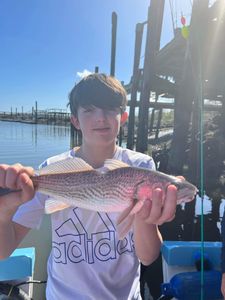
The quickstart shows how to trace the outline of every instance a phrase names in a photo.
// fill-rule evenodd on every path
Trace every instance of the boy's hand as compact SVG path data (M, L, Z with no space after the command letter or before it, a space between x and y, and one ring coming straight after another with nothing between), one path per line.
M30 178L34 172L33 168L29 167L25 167L19 164L11 165L2 164L0 167L0 187L5 188L13 189L14 190L18 190L18 192L13 192L6 195L0 197L0 212L1 218L5 214L8 216L13 214L19 206L25 202L30 200L33 198L35 190L32 182Z
M150 224L161 225L166 222L168 222L174 219L176 211L177 199L177 188L173 185L168 185L166 193L165 198L163 197L163 193L162 189L158 188L154 189L151 194L153 194L152 195L151 199L140 199L145 202L144 203L143 207L141 209L136 215L136 217L143 220L147 223Z

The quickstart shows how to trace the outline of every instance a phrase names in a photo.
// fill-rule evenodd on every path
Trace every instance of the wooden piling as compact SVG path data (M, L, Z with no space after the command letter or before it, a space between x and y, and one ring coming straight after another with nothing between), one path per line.
M139 112L138 129L136 150L142 152L146 152L148 148L148 124L149 104L150 94L153 89L153 84L155 73L155 54L159 51L160 45L160 39L161 35L164 6L165 0L152 0L148 12L147 35L145 51L144 67L143 72L143 79L140 97L140 105Z
M111 57L110 74L111 76L115 76L115 68L116 52L116 42L117 26L117 15L114 11L112 14L112 33L111 50Z
M37 124L38 120L38 115L37 114L38 108L37 101L35 101L35 124Z
M203 68L204 70L203 61L203 41L205 40L204 35L206 34L205 30L206 26L209 0L196 0L193 4L193 12L191 25L190 32L190 51L189 51L192 63L192 77L194 81L193 86L194 86L195 94L193 99L192 112L192 117L191 138L192 142L190 148L190 154L189 158L192 166L190 170L190 176L195 184L199 187L202 185L200 181L204 178L201 178L201 170L203 166L201 166L201 147L201 134L203 134L203 105L204 101L203 88ZM199 139L195 138L199 135Z
M143 33L144 23L139 23L136 25L135 38L135 49L134 54L133 73L132 77L131 94L131 98L129 104L129 114L128 127L127 148L129 149L133 149L134 147L134 137L135 117L135 109L137 101L137 96L138 88L140 80L140 72L141 72L139 68L140 61L141 49Z

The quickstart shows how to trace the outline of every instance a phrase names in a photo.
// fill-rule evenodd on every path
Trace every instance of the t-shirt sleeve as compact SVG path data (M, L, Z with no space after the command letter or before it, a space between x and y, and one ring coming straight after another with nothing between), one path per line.
M29 201L20 206L16 212L13 217L13 221L22 225L29 228L35 229L39 229L41 224L44 213L44 206L45 200L49 197L47 196L42 194L38 192L37 192L32 200Z
M148 155L142 153L127 149L123 149L121 152L121 160L126 163L132 166L137 167L149 169L154 170L156 169L155 163L153 159L153 158Z
M156 170L156 168L154 160L149 156L145 157L144 157L143 161L141 158L138 162L137 167L149 169L154 170Z

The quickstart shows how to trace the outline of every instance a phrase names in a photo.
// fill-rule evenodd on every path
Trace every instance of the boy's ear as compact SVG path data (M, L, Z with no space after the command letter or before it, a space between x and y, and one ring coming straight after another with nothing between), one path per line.
M80 126L79 121L77 117L73 115L71 115L71 122L77 130L80 130Z
M128 117L128 113L127 112L123 112L121 116L121 125L125 125L123 124L127 121Z

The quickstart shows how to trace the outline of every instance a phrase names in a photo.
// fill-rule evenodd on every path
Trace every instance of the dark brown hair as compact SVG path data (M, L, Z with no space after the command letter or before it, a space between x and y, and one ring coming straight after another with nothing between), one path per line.
M121 83L115 78L102 73L95 73L89 75L85 77L79 82L74 86L69 95L69 104L71 112L73 115L77 116L77 111L79 106L82 107L95 106L101 108L110 108L121 107L121 113L125 111L127 102L127 95L125 90Z

